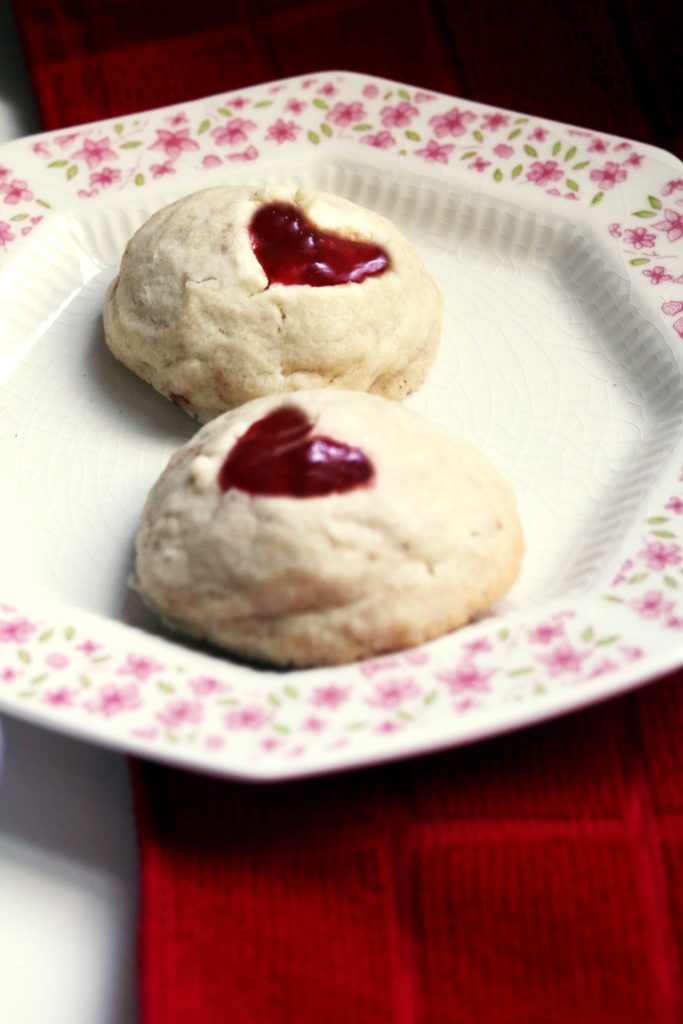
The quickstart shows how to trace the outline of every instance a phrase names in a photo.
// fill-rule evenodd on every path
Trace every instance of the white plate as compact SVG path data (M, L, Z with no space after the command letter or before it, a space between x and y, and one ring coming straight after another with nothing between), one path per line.
M241 778L281 778L354 766L457 744L529 723L619 693L683 663L683 376L683 164L651 147L354 74L330 72L11 143L0 149L0 263L2 502L0 513L0 708L29 720L141 755ZM444 340L437 366L410 404L470 438L496 462L517 489L529 548L521 577L507 600L485 619L418 650L337 669L275 673L237 665L167 636L126 587L134 535L145 495L173 450L193 433L196 425L112 359L103 344L99 308L128 236L152 211L178 196L211 183L292 181L339 193L390 216L413 239L446 297Z

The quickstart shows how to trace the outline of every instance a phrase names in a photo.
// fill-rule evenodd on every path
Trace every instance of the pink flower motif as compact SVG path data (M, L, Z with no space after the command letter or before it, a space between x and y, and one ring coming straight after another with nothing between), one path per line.
M221 736L211 735L207 736L204 742L206 748L211 750L220 748L224 746L224 740Z
M681 549L679 545L674 542L667 544L662 541L652 541L647 543L645 548L637 554L644 560L648 568L654 571L659 571L664 569L670 565L678 565L681 561Z
M303 726L306 730L313 732L321 732L325 727L325 723L322 719L315 717L310 717L304 721Z
M639 154L634 153L629 155L627 159L624 161L624 165L638 167L642 162L644 158L643 156Z
M186 114L181 112L177 114L168 116L165 121L175 127L177 127L188 122Z
M420 156L428 162L433 162L445 164L449 163L449 157L455 146L448 144L439 144L435 139L430 139L426 146L415 151L416 155Z
M5 682L12 682L21 675L20 671L8 667L0 672L0 679Z
M477 639L463 644L463 648L473 655L479 653L486 653L492 650L491 642L486 638L479 638Z
M228 154L227 159L234 162L248 162L257 159L259 154L257 148L250 144L244 151Z
M537 127L529 134L528 138L537 141L541 142L545 140L549 131L541 127Z
M29 201L34 198L34 194L27 187L27 181L15 179L9 182L0 184L0 190L4 195L4 202L10 205L16 205L21 201Z
M583 662L589 655L589 651L581 652L574 648L567 642L556 646L547 654L539 656L539 660L545 664L553 677L565 672L576 673L581 671Z
M0 642L5 642L22 643L28 640L37 628L25 618L21 617L10 620L0 620Z
M513 147L507 144L500 143L495 146L493 151L495 155L501 159L506 159L513 155L514 151Z
M680 630L683 629L683 618L673 615L667 619L665 624L667 628Z
M664 196L669 196L675 191L683 188L683 178L671 180L664 185L660 193Z
M80 132L71 132L56 137L55 141L60 147L64 148L68 146L79 136ZM104 139L105 143L108 141Z
M10 223L4 221L0 221L0 245L4 246L7 243L15 239L16 235L12 232Z
M361 137L361 142L381 149L385 149L389 148L395 144L395 140L392 134L388 131L381 131L374 134L367 134Z
M349 695L348 687L344 687L334 683L332 683L326 686L315 688L310 702L316 706L334 709L345 703Z
M373 696L366 702L372 706L388 709L397 707L406 700L419 695L420 691L413 679L401 679L382 681L376 684Z
M626 141L622 141L615 146L615 151L622 151L626 149L630 149L632 144Z
M634 229L627 229L624 234L624 238L627 243L638 249L648 248L654 246L656 241L656 236L644 227L639 227Z
M42 142L37 142L39 143L34 143L31 147L32 152L40 156L48 158L52 155L46 143Z
M608 148L608 144L603 140L598 138L594 138L590 143L588 147L588 152L597 152L602 153L606 152Z
M527 179L533 182L538 186L542 186L551 181L561 180L563 172L555 160L545 161L546 162L535 161L527 172Z
M362 92L363 96L368 99L372 99L379 95L379 88L374 84L371 83L364 86Z
M467 125L476 120L476 116L472 113L468 111L462 111L458 108L453 108L444 114L436 115L430 119L428 123L432 127L437 138L449 135L457 137L463 135L467 129Z
M356 122L362 121L365 116L365 109L362 103L356 102L347 104L343 103L338 103L326 114L326 120L331 122L341 127L347 127Z
M333 84L328 82L326 83L317 90L317 93L329 97L334 96L338 90Z
M107 718L123 712L133 710L141 706L142 702L139 689L135 684L120 686L116 684L106 684L99 689L95 698L85 703L85 707L90 711L101 714Z
M91 656L101 649L101 644L93 642L92 640L87 640L76 646L76 649L82 652L87 656Z
M197 724L203 720L203 708L201 703L195 699L194 701L181 699L169 702L165 709L156 715L158 721L169 729L174 729L187 724Z
M199 676L189 681L189 688L198 696L207 696L218 693L226 692L228 688L226 684L215 678L207 676Z
M170 159L160 164L155 164L151 165L151 171L154 178L162 177L166 175L175 173L175 168L173 163Z
M616 222L609 225L608 230L611 235L616 238L621 237L622 233L621 226Z
M206 168L210 169L222 164L222 159L217 155L210 154L203 157L202 161L202 165Z
M654 619L670 614L673 610L674 606L673 602L665 600L665 595L660 591L648 591L642 597L635 599L630 602L630 606L639 613L642 618L650 619Z
M509 122L509 117L500 113L494 113L492 114L484 114L482 121L482 128L486 130L496 131L499 127L506 126Z
M210 133L217 145L235 145L248 142L248 137L247 133L257 127L256 123L250 120L241 118L233 118L226 122L225 124L215 128Z
M185 151L195 150L199 149L198 143L189 137L190 133L190 129L183 129L176 131L170 131L162 129L156 129L157 140L149 147L149 149L162 149L171 160L175 160Z
M482 670L466 657L456 668L437 673L437 678L447 685L451 693L474 692L491 692L490 679L495 674L495 670Z
M45 660L46 664L55 669L60 670L69 665L69 658L60 652L53 652L46 657Z
M267 752L271 752L280 748L282 742L273 737L266 737L261 741L260 746L261 749Z
M229 106L234 107L239 110L243 108L249 104L250 100L245 97L237 97L227 101Z
M79 189L77 194L81 198L91 198L99 194L99 190L97 188L93 188L89 190L83 189Z
M114 159L118 158L118 154L113 150L109 144L109 139L107 137L97 140L87 138L83 140L83 148L73 154L73 159L84 159L89 169L91 169L98 166L106 160Z
M683 501L680 497L672 496L664 507L665 509L673 512L677 515L683 513Z
M644 276L648 277L653 285L658 285L663 281L669 281L673 280L672 275L669 274L663 266L659 265L643 271Z
M576 193L570 191L564 194L564 198L568 200L577 201L578 201L579 197Z
M375 731L386 734L390 734L395 732L400 729L400 725L393 721L389 720L385 720L377 726Z
M673 316L683 313L683 301L667 301L662 304L662 310L666 315Z
M432 94L424 91L419 91L415 93L414 99L418 103L422 103L430 101L436 97Z
M589 678L597 678L619 667L617 662L608 658L604 658L593 666L589 673Z
M271 713L256 705L232 710L226 715L224 720L227 727L231 729L249 729L256 730L261 728L271 720Z
M491 161L484 160L481 156L477 156L475 160L468 164L469 169L475 170L481 173L481 172L485 171L487 167L491 166Z
M90 185L100 185L103 187L108 187L117 181L121 178L121 170L105 167L99 171L93 172L90 176Z
M611 585L615 586L624 582L626 578L626 573L633 569L634 563L632 559L626 559L623 563L617 574L613 580Z
M297 136L301 130L300 126L291 121L286 122L281 119L279 119L269 127L265 137L281 143L296 140Z
M665 209L664 214L665 220L657 223L653 225L654 229L666 232L667 236L669 242L675 242L683 237L683 214L671 209Z
M541 644L546 645L559 638L564 635L564 626L562 622L548 622L540 625L529 632L529 642L536 644Z
M629 173L618 164L613 162L607 162L603 168L591 171L590 175L590 179L597 182L598 189L605 190L611 189L615 184L625 181Z
M0 184L11 174L10 169L3 165L0 165Z
M619 649L627 661L636 661L643 658L643 652L641 648L634 646L624 645L620 645Z
M54 707L72 707L74 698L78 695L78 691L69 689L65 686L54 690L46 692L44 696L44 702Z
M403 100L395 106L387 106L383 108L380 113L381 123L386 127L403 127L409 125L414 117L419 113L418 108Z
M304 110L307 104L306 102L294 98L290 98L284 108L286 111L298 115Z
M132 676L139 681L146 681L153 674L164 668L163 664L149 658L132 654L127 654L125 663L118 670L118 674Z
M459 714L463 714L476 709L482 706L481 702L470 697L466 697L461 700L456 702L454 705L454 710Z

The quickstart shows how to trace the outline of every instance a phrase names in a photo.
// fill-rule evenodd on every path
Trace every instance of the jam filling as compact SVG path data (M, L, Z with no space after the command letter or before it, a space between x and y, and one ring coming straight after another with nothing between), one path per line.
M369 484L374 475L373 465L362 450L324 436L312 435L313 426L302 411L292 406L284 406L253 423L228 454L221 467L218 478L221 489L225 492L235 488L257 496L274 496L298 498L320 497L333 493L341 493Z
M268 279L269 284L324 286L363 282L368 277L383 273L389 265L388 255L382 248L374 244L355 240L324 231L316 226L295 205L283 202L274 202L261 206L253 216L249 228L251 246Z

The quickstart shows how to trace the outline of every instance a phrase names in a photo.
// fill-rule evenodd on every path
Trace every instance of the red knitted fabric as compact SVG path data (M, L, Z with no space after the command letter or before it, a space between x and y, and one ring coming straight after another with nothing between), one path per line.
M683 684L676 678L571 718L468 749L347 775L272 786L243 786L145 764L134 765L141 882L139 949L141 1024L680 1024L683 1019ZM45 125L50 128L188 99L290 74L335 67L360 70L657 143L683 155L682 73L673 40L682 38L679 6L665 1L652 8L623 0L614 19L610 1L501 5L496 1L406 5L379 0L332 0L326 5L278 0L193 4L169 0L162 6L130 0L15 0L19 25Z

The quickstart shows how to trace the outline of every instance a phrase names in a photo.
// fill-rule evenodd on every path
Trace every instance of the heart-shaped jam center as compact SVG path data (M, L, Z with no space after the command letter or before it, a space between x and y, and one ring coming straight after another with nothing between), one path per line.
M275 202L260 206L251 220L249 231L252 248L267 277L270 284L323 286L362 282L368 277L383 273L389 265L388 255L381 247L326 232L316 226L294 204Z
M313 427L303 412L292 406L284 406L252 424L227 455L219 472L219 485L223 491L238 489L254 495L301 498L318 497L347 491L368 484L374 476L373 465L362 450L324 436L312 436Z

